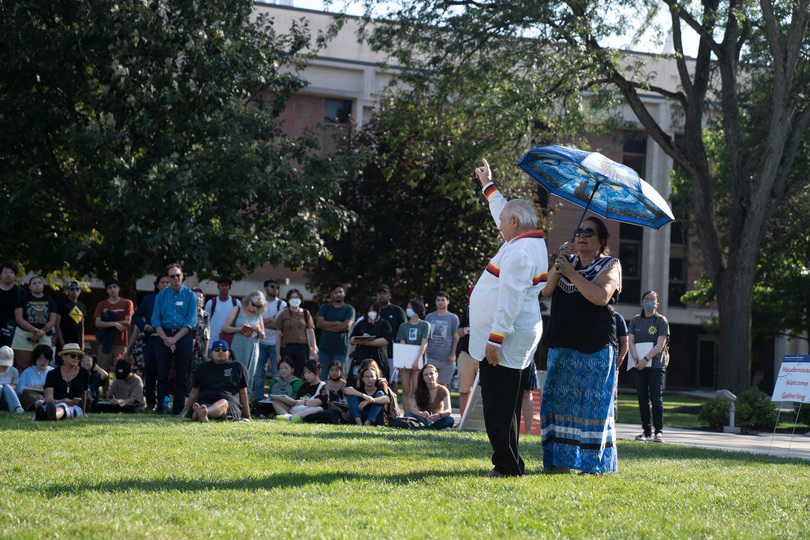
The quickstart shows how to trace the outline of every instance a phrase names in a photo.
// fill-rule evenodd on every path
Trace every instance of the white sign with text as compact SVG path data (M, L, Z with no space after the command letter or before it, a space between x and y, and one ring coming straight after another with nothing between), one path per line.
M810 394L810 356L806 355L786 355L783 359L775 385L772 397L772 401L789 401L806 403Z

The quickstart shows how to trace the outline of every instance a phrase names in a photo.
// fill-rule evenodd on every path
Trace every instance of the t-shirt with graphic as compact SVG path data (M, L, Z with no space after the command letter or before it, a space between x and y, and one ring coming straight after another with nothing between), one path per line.
M20 296L17 303L16 308L22 308L22 315L23 319L36 328L41 329L47 324L51 313L56 312L56 304L53 299L46 295L36 298L27 294Z
M417 345L421 345L423 338L431 339L431 327L430 323L424 320L420 320L416 325L412 324L408 321L400 325L396 339L397 342L405 342L406 344ZM426 357L425 353L422 355L422 362Z
M114 304L110 303L109 299L104 300L97 305L94 314L94 318L101 318L103 311L108 310L115 313L118 322L123 321L127 316L131 317L134 312L134 307L132 301L120 297L118 301ZM113 327L114 335L113 346L126 346L128 343L128 334L126 330L122 332Z
M84 333L84 324L87 314L85 305L81 302L72 302L69 298L65 298L56 303L56 312L61 317L59 326L63 337L64 343L82 343L81 337Z
M448 312L443 315L439 315L436 311L426 314L425 320L430 323L431 329L431 338L426 351L427 357L432 360L441 361L446 361L451 354L454 337L458 331L459 325L459 318L453 313Z
M199 364L194 373L192 384L193 388L199 388L197 403L209 405L221 399L225 399L228 404L228 416L237 419L241 417L241 405L239 397L239 393L242 388L247 388L248 374L244 365L238 362L227 362L223 364L218 364L213 361L207 361Z

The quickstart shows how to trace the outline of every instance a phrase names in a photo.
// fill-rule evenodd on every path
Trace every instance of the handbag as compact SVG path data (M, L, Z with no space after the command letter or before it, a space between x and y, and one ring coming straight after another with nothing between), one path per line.
M228 344L229 348L232 346L233 338L235 334L233 333L226 333L221 331L219 335L219 339L224 341ZM227 322L223 325L232 326L238 315L238 311L236 316L235 314L233 321Z

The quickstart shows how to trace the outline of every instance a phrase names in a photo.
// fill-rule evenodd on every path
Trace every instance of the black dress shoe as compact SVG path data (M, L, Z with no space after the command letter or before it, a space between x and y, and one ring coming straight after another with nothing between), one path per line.
M48 419L48 416L44 405L40 403L36 406L35 411L35 421L44 421Z

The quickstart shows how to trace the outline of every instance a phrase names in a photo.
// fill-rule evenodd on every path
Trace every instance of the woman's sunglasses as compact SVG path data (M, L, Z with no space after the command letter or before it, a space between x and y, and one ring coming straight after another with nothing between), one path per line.
M594 230L589 228L587 229L577 228L574 233L575 237L579 237L581 236L586 238L590 238L591 237L595 234Z

